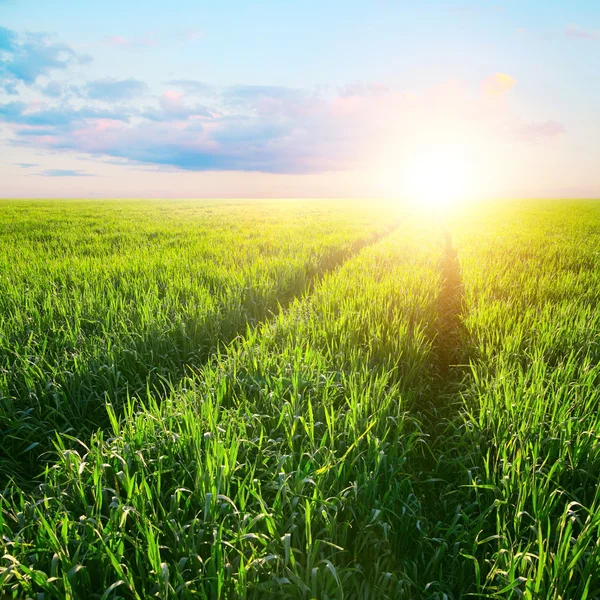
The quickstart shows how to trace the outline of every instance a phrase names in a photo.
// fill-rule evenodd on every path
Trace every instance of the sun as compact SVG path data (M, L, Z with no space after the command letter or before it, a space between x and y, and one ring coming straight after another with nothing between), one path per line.
M477 177L474 160L470 159L466 147L459 144L441 143L421 148L404 156L399 166L386 178L385 186L391 194L408 203L414 211L435 215L448 213L473 194L473 183Z
M406 180L406 196L409 202L414 208L427 211L439 211L446 212L466 197L469 192L469 174L468 166L464 151L460 147L443 145L427 149L410 158L405 170Z

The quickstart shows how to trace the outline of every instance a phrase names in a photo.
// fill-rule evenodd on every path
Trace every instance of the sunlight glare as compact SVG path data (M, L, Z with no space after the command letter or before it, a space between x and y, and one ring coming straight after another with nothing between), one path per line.
M406 166L406 195L413 208L429 212L440 211L445 212L462 200L468 194L469 180L468 162L462 148L450 146L438 146L411 157Z
M391 177L389 170L384 184L389 193L407 202L414 211L435 215L448 213L464 200L471 197L474 193L475 167L476 161L470 159L465 145L448 143L429 146L413 152L404 158Z

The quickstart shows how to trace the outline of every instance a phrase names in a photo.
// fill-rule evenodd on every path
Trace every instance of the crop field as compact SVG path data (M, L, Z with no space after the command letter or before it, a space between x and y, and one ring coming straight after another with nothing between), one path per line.
M529 200L466 205L441 219L390 203L349 201L15 201L0 203L0 598L71 599L221 598L360 599L596 599L600 590L600 202Z

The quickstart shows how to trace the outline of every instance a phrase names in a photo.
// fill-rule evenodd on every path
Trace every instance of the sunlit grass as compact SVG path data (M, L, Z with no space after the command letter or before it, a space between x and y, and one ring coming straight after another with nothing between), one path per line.
M3 443L0 452L0 478L19 473L31 477L39 473L39 451L50 449L54 432L90 432L106 421L104 406L106 399L118 407L126 398L179 380L192 367L200 366L217 346L244 332L247 326L265 319L309 286L315 277L332 268L394 225L396 215L384 209L367 213L356 204L339 211L339 203L291 202L154 202L11 202L0 206L0 384Z
M407 218L391 233L392 210L337 205L225 204L153 205L133 205L125 216L117 204L99 209L48 204L9 208L11 226L28 235L14 272L5 260L3 276L21 291L4 308L3 331L28 331L25 324L54 345L37 372L32 350L19 350L21 371L5 373L6 383L22 378L21 386L2 390L5 465L27 463L26 446L64 424L39 489L8 482L0 500L0 584L9 597L90 598L498 598L600 598L600 392L599 242L600 206L591 202L530 202L485 204L457 214L442 226L427 216ZM81 412L82 393L56 401L37 391L50 376L68 378L60 344L65 339L84 355L111 341L124 349L110 360L124 375L120 393L95 374L86 379L94 412ZM96 320L129 289L136 302L119 301L123 315L87 339L82 316L73 339L63 332L72 298L83 298L86 277L68 279L65 264L76 265L88 238L74 225L93 212L107 227L92 246L99 251L86 265ZM165 335L161 352L155 352L151 334L129 364L123 358L145 326L135 304L140 302L157 331L175 321L181 336ZM192 299L197 311L211 301L213 317L202 319L193 338L184 298ZM50 241L35 240L55 211L67 211ZM27 300L27 281L40 299L52 289L44 311ZM14 425L17 402L34 409ZM121 283L102 295L102 283L110 280L117 271ZM5 233L2 244L19 258L16 241ZM253 298L240 303L238 284ZM110 250L120 230L120 251Z

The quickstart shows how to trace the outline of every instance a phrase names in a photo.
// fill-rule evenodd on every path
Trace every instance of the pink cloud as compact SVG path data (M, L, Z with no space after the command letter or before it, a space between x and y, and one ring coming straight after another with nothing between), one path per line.
M33 100L28 103L26 109L24 110L24 114L29 114L33 112L35 112L42 109L48 105L44 102L36 99L37 100Z
M92 126L95 132L100 132L105 131L109 129L118 127L122 127L122 122L111 119L99 119L93 122Z
M159 99L159 103L161 108L166 114L174 117L181 113L184 109L183 98L183 93L171 90L168 90L163 93Z
M276 114L282 112L283 103L280 98L262 98L257 102L256 109L257 113L263 115Z
M130 45L130 41L126 38L121 36L112 36L107 38L105 44L110 47L126 47Z
M572 38L576 38L594 40L599 39L600 35L598 31L594 31L586 30L582 28L578 25L573 23L567 26L564 31L565 36Z
M212 113L207 107L199 103L193 104L186 104L184 101L184 95L182 92L169 89L162 94L159 98L160 109L149 108L141 115L153 121L174 122L179 120L186 121L194 117L197 121L201 118L212 118Z
M145 36L131 39L121 36L112 36L104 39L104 45L111 48L117 48L135 50L144 47L150 48L158 46L160 42L156 39L152 33L150 33Z
M516 138L520 140L535 143L545 139L551 139L566 132L564 125L558 122L550 120L540 122L533 122L519 126L515 133Z
M170 102L179 101L183 96L183 92L171 90L168 90L163 93L162 98L166 101Z
M185 107L183 101L183 93L178 91L168 90L163 93L159 99L159 104L164 112L170 115L175 116L185 111Z

